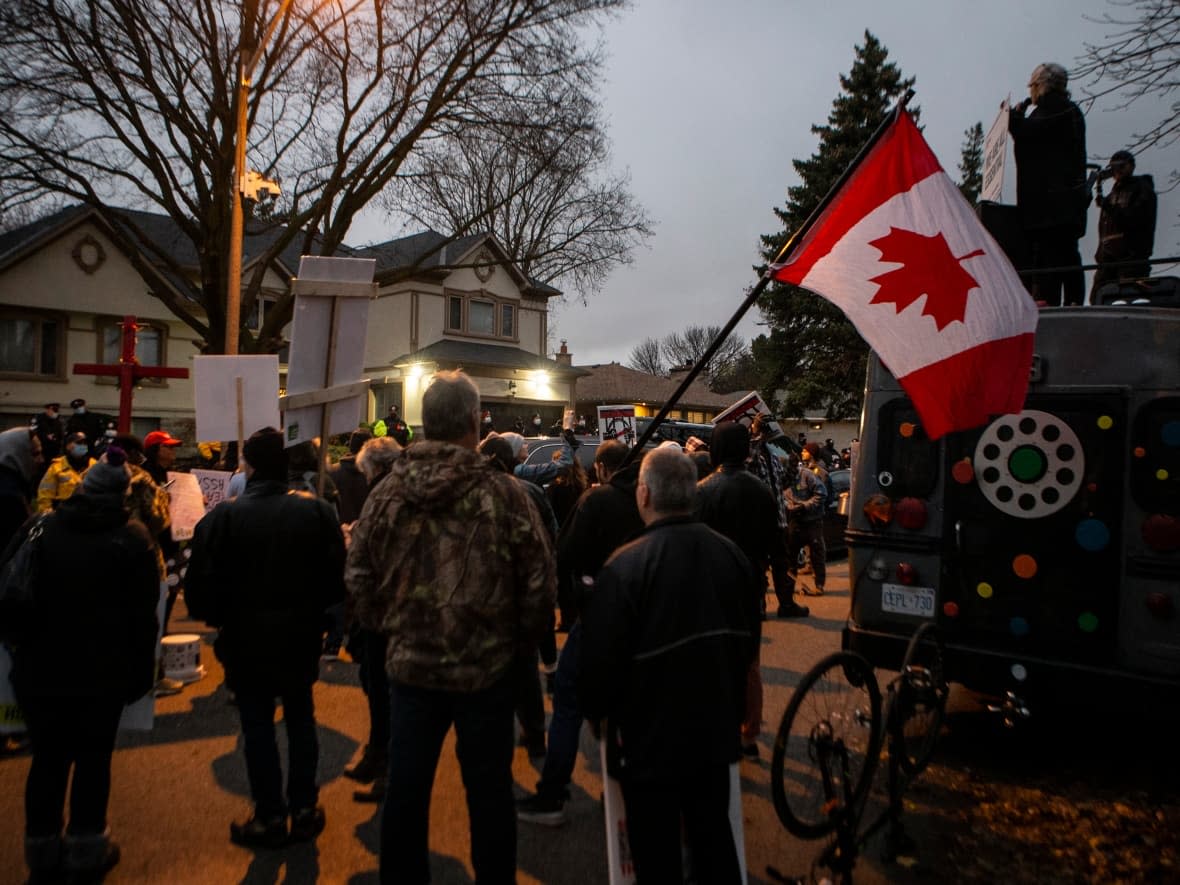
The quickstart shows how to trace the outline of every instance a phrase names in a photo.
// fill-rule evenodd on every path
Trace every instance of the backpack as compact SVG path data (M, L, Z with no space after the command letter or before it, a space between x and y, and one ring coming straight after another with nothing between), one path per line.
M39 539L51 514L47 513L40 516L31 526L28 533L12 555L0 568L0 641L7 645L14 646L18 644L25 633L33 612L35 591L37 582Z

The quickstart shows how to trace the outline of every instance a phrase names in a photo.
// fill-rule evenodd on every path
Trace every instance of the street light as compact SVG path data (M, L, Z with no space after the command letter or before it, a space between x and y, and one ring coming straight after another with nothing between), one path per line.
M240 289L243 240L243 193L246 189L246 155L248 98L253 72L280 21L286 17L292 0L282 0L279 9L267 26L263 39L251 53L246 44L247 15L243 8L241 29L239 82L237 92L237 108L234 167L232 176L231 227L227 280L225 335L225 354L232 355L238 354L241 299Z

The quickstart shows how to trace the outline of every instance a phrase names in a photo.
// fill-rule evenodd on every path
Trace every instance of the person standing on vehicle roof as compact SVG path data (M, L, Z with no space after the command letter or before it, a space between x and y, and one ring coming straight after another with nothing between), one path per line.
M1096 205L1100 207L1099 242L1095 255L1098 266L1093 280L1091 303L1095 303L1094 296L1102 285L1114 281L1142 278L1150 275L1149 259L1153 252L1157 202L1151 175L1134 175L1135 161L1132 153L1121 149L1113 154L1106 174L1115 179L1109 196L1103 196L1100 177L1097 183Z

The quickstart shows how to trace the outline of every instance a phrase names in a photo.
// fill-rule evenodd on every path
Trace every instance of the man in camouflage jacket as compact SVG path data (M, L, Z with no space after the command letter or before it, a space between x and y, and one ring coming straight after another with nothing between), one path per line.
M389 636L386 669L391 685L392 715L388 791L382 823L380 861L382 881L429 882L428 845L429 804L437 759L446 733L454 724L471 825L472 859L477 882L515 881L516 837L512 774L514 697L513 660L540 637L553 610L556 585L552 551L541 519L524 489L511 476L494 470L477 451L480 409L478 389L463 372L438 374L423 397L424 440L413 443L370 495L353 529L344 577L358 625Z

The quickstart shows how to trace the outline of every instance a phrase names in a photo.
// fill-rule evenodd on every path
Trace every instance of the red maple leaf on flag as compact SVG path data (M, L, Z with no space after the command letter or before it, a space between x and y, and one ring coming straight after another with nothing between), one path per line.
M881 286L869 303L895 303L898 314L923 295L927 297L921 314L933 317L939 332L952 322L964 320L968 293L979 285L976 279L961 267L961 261L985 254L979 249L956 259L941 233L927 236L908 230L891 227L890 233L868 243L880 251L882 262L899 263L903 266L869 279Z

